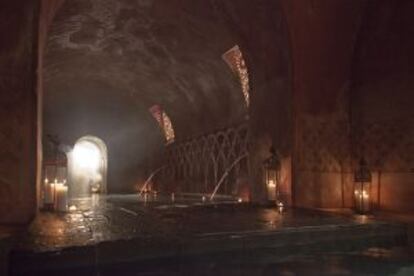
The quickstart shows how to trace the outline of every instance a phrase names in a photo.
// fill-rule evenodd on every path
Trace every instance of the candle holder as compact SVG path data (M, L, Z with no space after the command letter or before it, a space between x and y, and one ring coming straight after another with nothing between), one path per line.
M60 146L61 146L59 138L56 136L51 135L47 135L50 149L47 151L51 154L45 157L43 165L43 174L45 177L44 183L42 191L43 197L43 210L50 211L58 210L63 209L56 204L61 201L62 195L62 189L67 190L67 187L65 185L67 176L67 158L66 153L60 150ZM50 183L49 179L54 179L54 181ZM64 199L67 201L67 194ZM62 185L66 188L60 188Z
M47 177L44 181L43 194L43 209L47 211L53 211L55 198L54 199L55 193L54 189L55 187L55 183L50 183Z
M371 173L364 159L362 158L359 163L359 167L357 169L354 174L354 193L355 209L357 213L361 214L365 214L371 211L370 190L371 192L371 179L372 181Z
M53 183L49 183L48 179L45 179L44 184L43 203L43 209L47 211L51 211L66 212L68 207L68 187L65 185L66 181L65 179L63 183L58 183L56 178Z
M59 212L67 212L68 206L68 187L66 186L62 183L57 183L55 186L55 210Z
M277 204L279 200L280 173L281 167L281 163L278 154L276 154L276 152L272 146L270 149L271 156L268 158L263 162L265 175L265 181L267 189L267 198L268 200Z

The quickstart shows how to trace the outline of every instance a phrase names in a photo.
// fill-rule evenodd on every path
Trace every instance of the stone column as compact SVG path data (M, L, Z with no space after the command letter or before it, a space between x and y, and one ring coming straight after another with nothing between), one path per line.
M10 235L8 234L4 234L0 233L0 275L8 275L9 271L9 255L11 248L12 243L12 239Z
M31 1L18 0L14 1L1 1L0 6L0 35L1 39L0 48L0 223L13 223L18 224L27 222L35 215L36 209L36 154L37 110L36 79L38 16L38 1Z

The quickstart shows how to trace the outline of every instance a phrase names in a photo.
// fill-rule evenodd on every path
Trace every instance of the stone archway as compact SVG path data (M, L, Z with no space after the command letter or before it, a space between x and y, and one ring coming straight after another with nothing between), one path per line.
M68 177L69 193L72 198L86 197L90 196L92 192L99 193L107 193L107 147L103 140L97 137L88 135L77 140L72 151L68 155Z

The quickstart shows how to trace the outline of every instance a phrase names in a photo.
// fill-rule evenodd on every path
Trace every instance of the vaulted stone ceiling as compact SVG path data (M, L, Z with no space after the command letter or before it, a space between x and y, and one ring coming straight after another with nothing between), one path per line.
M64 144L72 145L83 135L92 135L101 138L108 146L108 191L130 191L141 178L148 174L151 166L156 164L164 145L162 133L157 123L148 110L153 104L159 104L171 118L178 141L243 122L249 112L251 124L268 136L278 135L280 144L287 145L290 118L289 55L286 30L279 3L272 0L242 1L210 0L71 0L63 3L57 10L53 19L49 28L45 50L43 71L44 89L44 134L56 134ZM251 104L248 112L239 80L221 56L235 45L239 45L247 65L251 82Z
M237 80L221 57L223 53L238 43L238 38L225 24L210 1L174 0L162 1L148 0L72 0L64 3L57 14L52 24L48 38L45 61L45 116L54 116L62 109L71 110L70 106L63 104L68 97L101 102L121 99L125 104L134 106L144 112L153 104L160 104L171 117L178 136L202 133L207 130L239 122L244 116L246 109L240 85ZM95 89L88 91L87 87L100 87Z

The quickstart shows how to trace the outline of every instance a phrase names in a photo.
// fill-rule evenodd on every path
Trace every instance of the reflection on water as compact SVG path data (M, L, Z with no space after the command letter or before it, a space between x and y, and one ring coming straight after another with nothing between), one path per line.
M122 266L110 267L104 269L110 274L121 273L125 275L223 275L229 276L236 275L280 275L284 276L297 275L399 275L414 275L414 255L412 250L407 247L390 249L382 248L371 248L363 251L347 252L314 252L291 254L285 256L261 250L254 250L247 254L234 252L216 254L208 256L200 256L176 260L164 260L160 262L145 264L131 264Z

